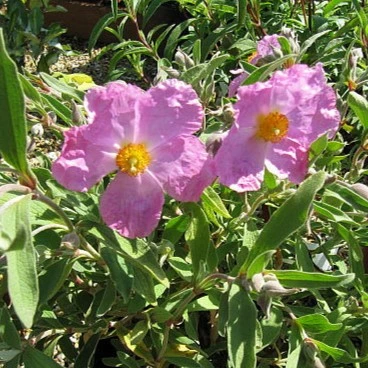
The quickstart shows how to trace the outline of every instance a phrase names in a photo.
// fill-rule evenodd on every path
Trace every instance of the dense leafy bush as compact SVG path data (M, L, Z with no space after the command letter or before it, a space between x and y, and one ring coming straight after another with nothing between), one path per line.
M104 28L116 36L118 42L106 46L103 53L111 57L106 87L94 87L88 75L63 76L20 74L6 51L2 29L0 33L0 104L2 133L0 137L0 239L1 259L0 360L8 367L135 367L365 367L367 363L368 300L366 276L368 260L365 250L368 202L366 171L368 114L367 87L368 20L366 2L350 1L293 2L287 1L135 1L111 2L112 11L97 24L88 43L91 52ZM32 143L50 133L56 140L65 138L57 159L32 148ZM181 12L177 23L145 28L161 7L169 4ZM144 89L117 80L130 77L133 71ZM130 24L136 30L135 39L125 39L125 27ZM127 58L132 68L120 62Z

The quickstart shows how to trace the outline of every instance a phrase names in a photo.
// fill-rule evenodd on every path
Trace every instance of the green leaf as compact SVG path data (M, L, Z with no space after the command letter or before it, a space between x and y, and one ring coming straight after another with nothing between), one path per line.
M136 293L137 293L143 297L148 303L152 304L156 303L156 296L154 288L154 283L152 277L138 268L134 268L134 278L133 287Z
M264 273L271 273L275 275L282 285L286 287L305 288L334 288L344 286L352 282L356 276L352 273L344 275L335 275L323 273L311 272L306 272L294 270L268 270Z
M18 74L18 76L22 85L23 90L25 94L28 98L34 102L41 104L42 104L41 95L38 91L31 83L26 77L21 74Z
M231 218L231 216L228 212L220 197L212 187L207 187L204 191L200 199L204 202L212 209L218 214L226 218Z
M359 358L353 357L347 352L346 351L339 348L333 347L330 346L320 341L314 339L310 339L321 351L326 353L331 356L334 360L340 363L344 363L347 364L357 362L367 362L368 360L368 356L363 357Z
M304 329L313 334L325 333L326 332L339 330L343 327L343 323L335 323L337 324L330 323L328 319L324 315L318 314L314 314L310 315L306 315L298 318L297 317L296 322L301 325Z
M246 12L247 0L237 0L237 23L239 28L245 25Z
M67 258L65 258L56 261L46 267L46 268L42 274L39 278L40 299L40 303L45 303L54 296L64 283L70 272L72 268L74 262Z
M63 368L58 364L51 358L46 355L40 351L28 345L25 349L23 355L23 361L25 368Z
M192 278L193 274L192 270L192 266L183 259L179 257L169 257L168 261L170 265L178 274L182 279L189 282Z
M202 267L205 267L207 272L211 271L215 268L217 261L213 253L215 251L211 242L210 241L210 233L207 219L202 209L196 203L188 203L183 207L191 214L191 220L188 228L185 234L185 238L190 248L194 277L204 271Z
M48 74L41 72L40 74L42 78L49 86L57 91L74 99L80 103L84 102L83 101L84 93L75 88L74 88L59 80L53 77Z
M146 27L146 26L148 22L155 13L159 7L160 8L164 3L171 1L169 0L152 0L148 2L148 6L147 7L144 11L143 24L143 28Z
M170 285L165 273L161 267L155 255L149 246L141 239L130 240L116 235L112 230L102 226L96 225L97 226L89 231L96 236L101 243L110 246L134 266L140 268L149 274L167 288Z
M337 223L341 222L350 224L357 225L357 223L343 211L336 207L323 202L314 202L314 206L315 212L324 217Z
M100 334L98 333L93 335L92 335L84 345L75 361L75 363L74 368L83 368L90 367L91 365L92 360L94 357L94 353L98 343L100 339Z
M228 305L229 309L228 314L227 328L228 334L227 342L229 357L230 368L236 368L240 367L245 368L255 368L257 360L256 357L256 332L257 310L255 305L249 294L234 283L230 290Z
M316 42L316 40L325 34L332 31L328 30L325 30L312 36L309 38L302 44L301 49L298 55L297 62L299 62L308 49Z
M247 259L241 268L241 272L246 271L259 256L276 248L291 235L306 223L316 193L324 185L325 176L325 172L318 172L304 181L293 195L280 206L271 217L262 230L256 242L250 251ZM247 275L250 277L254 274L262 271L266 264L259 263L257 267L252 267L252 273Z
M103 297L99 306L96 312L97 317L100 317L107 313L113 305L116 299L116 290L114 285L112 281L108 281L104 291Z
M281 329L283 325L283 314L281 310L275 307L272 307L268 318L263 318L260 323L261 323L262 333L262 349L272 344L276 341L280 334Z
M365 129L367 129L368 127L368 102L364 97L353 91L352 90L349 94L347 101L349 106L354 112Z
M218 42L220 40L225 36L233 32L234 32L238 25L234 22L231 24L229 24L225 26L226 27L221 26L216 29L212 30L207 37L202 40L201 45L201 53L202 61L205 61L211 53L215 47L215 46Z
M189 304L187 308L188 312L204 311L217 310L219 309L219 303L220 303L217 297L217 296L210 295L206 295L196 300L195 300Z
M197 362L191 358L185 357L165 357L165 360L177 367L196 368L201 368L202 366Z
M253 84L259 81L263 81L275 70L279 67L282 66L287 60L296 55L288 55L281 57L274 61L258 68L249 75L244 81L242 85L248 85Z
M356 239L353 232L350 231L341 224L337 222L337 231L346 242L348 245L349 253L349 257L350 271L355 273L357 279L361 280L364 284L365 280L364 259L362 248L359 243Z
M7 52L3 35L3 30L0 26L0 105L1 117L0 152L4 159L12 166L24 174L28 173L28 165L26 159L26 135L27 137L25 114L25 106L24 99L16 66L10 57Z
M26 328L30 328L33 323L33 319L36 312L39 296L35 252L32 244L31 225L29 220L30 202L33 194L28 194L12 204L11 209L11 213L7 212L5 217L7 231L12 241L6 253L7 261L8 287L10 296L16 313L23 324ZM0 208L1 221L4 225L4 217ZM10 211L9 207L6 211Z
M42 94L42 98L45 103L54 111L56 115L66 123L69 125L72 125L72 111L61 102L57 100L57 99L50 95Z
M7 308L5 306L0 309L0 342L5 342L10 348L21 351L21 341L17 329L13 323L13 322Z
M198 83L204 79L228 59L230 55L226 54L215 57L208 62L193 66L181 74L181 79L190 84L194 85Z
M130 295L131 290L133 283L132 269L125 259L114 250L104 246L101 250L101 255L105 262L110 272L111 279L115 285L117 290L123 298L126 304L128 302Z
M178 241L180 239L187 229L189 224L190 219L187 215L182 215L171 219L167 222L163 233L162 238L165 239L169 240L172 244L176 244Z
M180 39L181 34L189 27L191 23L192 23L197 20L193 18L184 21L176 26L171 33L166 42L166 45L164 51L164 57L169 60L172 60L174 52Z
M115 15L115 16L111 13L105 14L105 15L101 17L92 30L88 43L88 51L90 54L96 43L101 34L105 29L107 27L112 23L118 19L120 17L129 15L126 13L120 12Z
M342 198L348 202L354 207L360 210L365 212L368 211L368 200L354 190L347 187L339 183L335 183L332 185L328 187L334 192L338 193Z

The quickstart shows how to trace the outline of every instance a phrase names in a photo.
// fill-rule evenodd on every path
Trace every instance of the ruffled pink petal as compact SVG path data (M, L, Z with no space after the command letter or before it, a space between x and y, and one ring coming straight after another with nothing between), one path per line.
M238 101L234 104L235 120L237 124L240 128L248 128L257 129L257 118L262 114L267 114L272 111L271 102L273 94L272 84L268 82L259 82L245 86L238 87Z
M130 143L135 140L135 137L138 133L138 125L136 119L136 105L138 100L144 96L144 91L136 86L118 81L120 82L112 82L103 87L97 87L92 89L86 94L85 105L88 115L89 127L85 135L88 140L102 146L114 146L117 148L126 143Z
M198 201L205 187L211 184L215 178L214 168L212 160L206 151L204 144L196 136L182 136L171 139L169 142L161 145L151 152L154 159L149 168L152 173L160 182L167 193L175 199L186 202L191 201Z
M158 224L164 202L164 196L160 185L155 178L147 172L141 175L134 177L119 172L114 179L108 186L105 192L102 196L100 206L100 213L105 223L123 236L130 238L143 237L148 236Z
M257 44L257 53L260 59L270 55L274 54L275 49L279 49L281 48L280 44L278 40L279 36L275 34L271 35L267 35L262 38Z
M269 149L266 156L265 165L269 171L281 179L285 179L287 178L292 182L297 184L303 181L307 173L308 165L308 150L293 140L287 138L278 143L270 145Z
M68 189L78 191L86 191L99 181L102 177L116 169L115 158L115 154L110 152L106 152L89 141L85 139L85 133L89 126L82 126L80 127L74 127L64 133L65 139L61 154L57 160L52 164L52 172L57 181Z
M313 68L301 64L297 64L285 70L275 73L270 80L273 92L270 106L277 109L286 115L289 120L289 128L288 137L298 141L303 145L308 146L316 139L327 132L331 136L337 131L340 121L340 115L336 107L336 98L334 90L327 84L323 69L322 64L318 64Z
M225 185L238 192L259 190L263 179L265 159L269 145L262 140L254 138L254 131L246 128L240 129L233 125L228 135L224 140L221 147L215 157L215 161L216 173L218 174L220 183Z
M181 81L173 79L161 83L147 91L144 97L138 101L137 112L139 115L139 137L137 138L140 142L145 143L151 149L180 135L192 134L201 128L203 116L203 111L197 95L193 88L189 85Z

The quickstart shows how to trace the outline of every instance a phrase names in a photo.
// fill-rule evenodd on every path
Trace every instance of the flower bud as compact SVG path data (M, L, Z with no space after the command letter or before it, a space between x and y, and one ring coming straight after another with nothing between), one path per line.
M181 74L179 70L169 67L164 69L167 74L172 78L179 78Z
M44 129L41 123L36 123L38 124L33 125L30 131L33 136L42 137L44 133Z
M85 120L85 119L80 107L73 101L72 102L72 119L74 124L80 125L84 124Z
M350 90L355 90L356 88L356 78L357 64L359 60L359 59L363 58L363 53L361 48L355 48L350 51L348 62L349 68L349 72L348 85Z
M291 29L287 27L282 27L281 32L281 36L284 36L289 42L291 49L292 53L297 54L300 52L300 46L298 40L298 38L294 30Z
M57 122L57 117L54 111L51 111L47 113L47 115L43 121L44 126L49 127L53 125Z
M195 64L193 60L184 52L180 49L178 49L178 50L175 54L175 61L176 61L178 65L182 66L186 69L188 69L194 66Z
M349 58L349 66L351 69L356 68L357 64L358 61L363 58L363 53L361 48L354 48L350 51Z
M227 136L228 132L223 132L221 133L214 133L210 135L206 141L206 149L209 154L213 157L214 157L220 148L222 144L224 138Z
M366 184L359 183L355 183L350 186L351 189L361 196L366 199L368 199L368 186L364 185Z
M315 343L309 338L305 338L303 341L303 352L305 356L307 359L311 364L310 366L314 368L325 368L325 366L323 362L319 356L319 350Z
M234 120L234 110L231 104L225 104L223 108L223 118L224 122L230 124L230 125L233 124Z
M28 136L26 138L26 146L27 152L31 152L36 148L36 144L34 139Z
M267 274L263 277L265 282L261 288L261 292L266 294L267 296L272 297L279 297L289 295L299 291L299 290L294 288L290 289L287 289L282 286L279 282L276 276L272 274Z
M174 252L175 247L174 246L169 240L163 239L160 243L157 249L158 253L163 255L167 255Z
M64 236L63 237L61 241L61 247L65 247L65 248L74 250L75 249L79 248L80 242L79 236L74 232L70 232L72 233L69 233Z

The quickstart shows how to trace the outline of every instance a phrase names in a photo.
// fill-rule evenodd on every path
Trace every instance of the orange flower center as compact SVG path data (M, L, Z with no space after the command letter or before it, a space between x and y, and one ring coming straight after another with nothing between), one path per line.
M260 115L257 120L258 120L258 129L256 135L260 138L273 143L277 143L281 141L286 135L288 131L289 122L286 116L277 112L272 112L266 115Z
M256 51L254 51L247 59L247 60L250 64L254 58L258 56L258 52Z
M151 161L151 157L144 144L134 144L130 143L121 148L118 153L116 159L116 163L121 172L126 173L131 176L136 176L143 173L150 163Z

